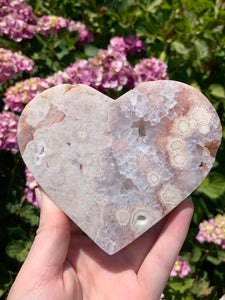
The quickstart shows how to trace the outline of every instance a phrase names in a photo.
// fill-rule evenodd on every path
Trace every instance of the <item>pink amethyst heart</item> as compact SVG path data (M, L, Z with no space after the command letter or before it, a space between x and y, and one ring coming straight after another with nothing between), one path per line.
M41 93L26 106L20 118L18 129L18 140L21 153L26 164L42 188L55 202L96 244L109 254L113 254L130 243L160 220L189 195L203 180L212 166L221 140L221 125L217 113L209 101L197 90L183 83L172 81L143 82L115 101L87 85L59 85Z

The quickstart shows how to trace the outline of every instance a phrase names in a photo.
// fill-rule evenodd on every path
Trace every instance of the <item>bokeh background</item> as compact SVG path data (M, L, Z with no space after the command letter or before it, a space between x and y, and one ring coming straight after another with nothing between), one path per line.
M8 291L21 265L25 259L34 238L39 220L39 210L34 191L37 183L25 167L18 151L16 132L19 115L24 107L34 96L48 88L61 83L83 83L88 84L115 99L140 82L164 79L172 79L186 83L198 89L207 96L219 114L223 129L223 139L213 169L200 186L191 196L195 206L195 211L187 239L175 264L162 298L167 299L220 299L225 293L225 154L224 150L225 122L225 2L221 0L94 0L0 0L0 178L0 298L5 300Z

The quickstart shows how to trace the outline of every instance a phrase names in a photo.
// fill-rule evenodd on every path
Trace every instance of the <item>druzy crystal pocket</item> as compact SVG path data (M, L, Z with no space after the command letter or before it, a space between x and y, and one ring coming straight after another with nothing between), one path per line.
M203 180L212 166L221 140L221 126L217 113L209 101L197 90L183 83L172 81L143 82L115 101L87 85L60 85L47 90L39 95L28 104L21 115L18 128L18 140L21 153L26 164L42 188L81 229L100 247L109 254L117 252L135 239L161 219L189 195Z

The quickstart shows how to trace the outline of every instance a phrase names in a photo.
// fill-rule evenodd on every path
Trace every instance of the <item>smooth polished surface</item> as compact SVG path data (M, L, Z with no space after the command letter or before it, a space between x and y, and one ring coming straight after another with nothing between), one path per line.
M209 101L197 90L183 83L167 80L142 83L115 101L87 85L60 85L45 91L32 100L25 108L20 119L18 129L18 140L21 153L26 164L42 188L81 229L107 253L112 254L123 248L160 220L182 201L198 186L208 173L213 164L221 139L221 125L217 113Z

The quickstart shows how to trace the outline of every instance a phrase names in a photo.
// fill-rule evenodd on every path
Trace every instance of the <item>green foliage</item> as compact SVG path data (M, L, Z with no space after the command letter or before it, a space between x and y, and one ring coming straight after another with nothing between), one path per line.
M214 217L218 213L225 213L225 206L224 202L225 194L225 142L225 22L225 2L220 0L103 0L78 0L30 0L26 2L32 6L36 16L55 15L74 20L81 20L95 35L94 41L84 47L77 45L78 34L64 30L48 36L36 35L32 40L26 39L19 43L15 42L4 37L0 37L0 45L13 51L20 51L35 61L35 70L33 76L45 77L65 68L78 59L94 57L100 48L105 49L112 37L135 34L144 41L146 48L145 53L131 60L132 65L136 63L135 59L154 56L166 62L170 79L181 81L189 84L199 89L208 97L215 107L222 121L223 139L214 168L191 197L195 205L195 211L187 239L182 250L182 254L191 267L191 273L182 279L176 277L170 278L164 292L166 299L213 299L219 299L225 292L224 284L225 280L225 252L220 246L207 243L200 244L195 238L198 232L198 224L204 220ZM0 199L1 203L0 218L0 252L3 253L0 265L0 297L5 297L6 293L26 256L33 240L39 222L39 209L26 202L24 190L25 182L24 168L18 155L12 155L8 152L2 151L0 157ZM27 79L28 75L19 74L16 78L0 86L0 95L2 98L6 89L16 81ZM118 93L110 91L109 96L116 97Z

